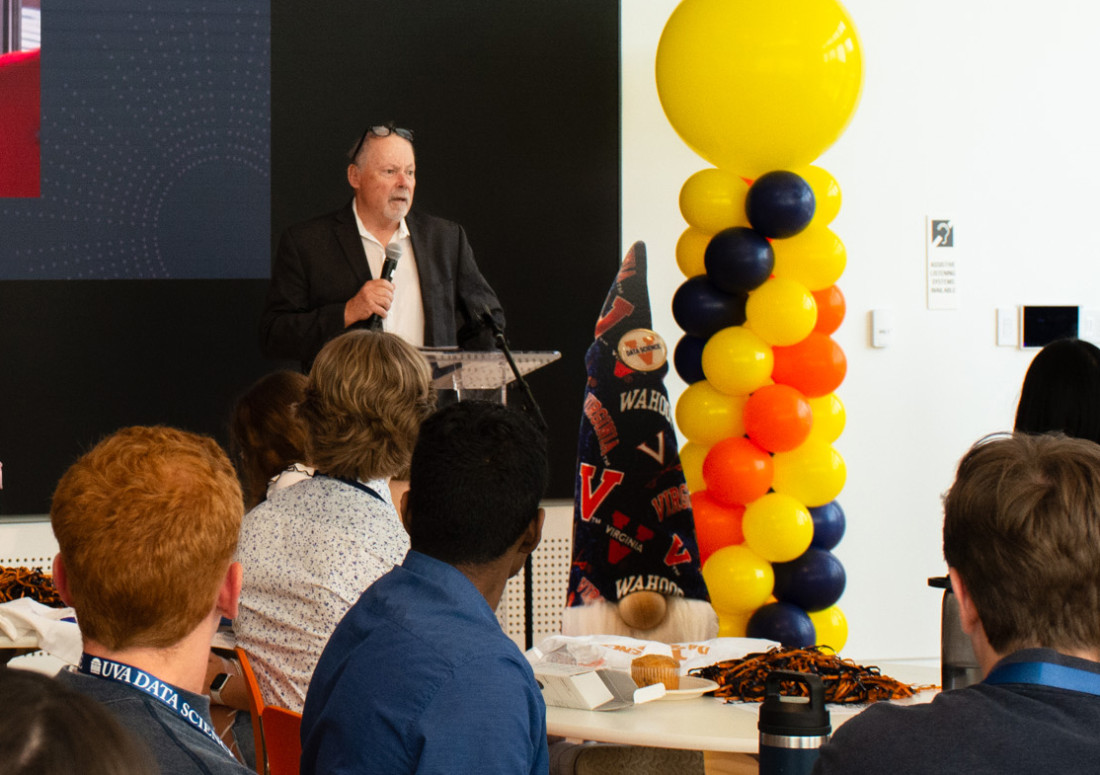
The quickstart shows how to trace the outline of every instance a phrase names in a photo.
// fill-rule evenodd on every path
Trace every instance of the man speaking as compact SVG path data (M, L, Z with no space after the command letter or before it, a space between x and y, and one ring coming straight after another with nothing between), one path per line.
M410 213L415 187L415 155L411 131L389 124L368 127L350 153L347 179L354 191L353 201L341 210L292 226L283 234L273 264L270 286L261 322L261 347L267 358L298 358L306 371L324 344L350 327L381 327L418 346L484 349L491 347L491 335L480 319L486 309L503 328L503 314L498 298L479 270L464 231L459 224L429 215Z

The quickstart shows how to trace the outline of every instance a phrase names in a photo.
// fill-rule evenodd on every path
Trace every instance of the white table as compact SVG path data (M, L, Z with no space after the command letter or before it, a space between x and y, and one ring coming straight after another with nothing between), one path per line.
M601 712L554 707L547 707L548 734L576 739L622 744L706 751L708 772L723 770L721 754L756 754L758 750L758 704L727 704L716 698L706 696L688 700L659 700L621 710ZM940 684L939 666L898 662L855 660L861 665L877 664L883 673L906 683L919 684ZM830 706L832 724L835 729L860 710L841 706ZM903 702L929 702L936 692L931 689Z
M0 632L0 664L5 664L13 658L33 651L38 649L38 639L34 636L25 636L13 639Z

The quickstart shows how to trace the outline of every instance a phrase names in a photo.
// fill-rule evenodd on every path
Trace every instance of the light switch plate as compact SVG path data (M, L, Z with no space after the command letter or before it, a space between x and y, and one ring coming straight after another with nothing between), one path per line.
M884 348L891 344L893 335L893 317L890 310L871 310L871 341L872 347L879 348Z
M1019 345L1019 309L1015 307L1003 307L996 310L996 323L997 331L996 338L998 346L1015 347Z

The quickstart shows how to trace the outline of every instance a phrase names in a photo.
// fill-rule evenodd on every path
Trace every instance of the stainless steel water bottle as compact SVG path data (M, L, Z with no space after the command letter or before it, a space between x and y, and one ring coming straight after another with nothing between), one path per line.
M953 592L949 576L928 578L928 586L944 589L941 610L941 681L943 690L962 688L980 682L983 676L970 640L962 629L957 598Z
M772 671L765 681L765 698L761 707L758 725L759 733L759 775L809 775L822 745L828 741L831 731L830 716L825 704L824 686L819 675L789 671ZM808 697L781 694L783 683L803 684L808 689Z

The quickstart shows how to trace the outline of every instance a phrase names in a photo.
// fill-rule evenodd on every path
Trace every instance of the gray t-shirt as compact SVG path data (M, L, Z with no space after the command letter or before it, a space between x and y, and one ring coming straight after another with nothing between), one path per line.
M931 703L907 706L885 703L873 705L837 729L829 743L822 748L814 770L815 775L870 775L877 772L892 775L916 775L948 773L978 773L992 775L1013 775L1096 772L1100 769L1100 695L1029 683L999 684L981 683L937 695ZM1100 675L1100 664L1042 649L1030 649L1013 653L998 664L1038 661L1074 668L1087 674Z
M109 680L68 670L58 674L58 680L71 689L92 698L108 708L123 727L143 742L153 755L163 775L247 775L252 772L239 763L224 749L170 708L136 688ZM209 699L175 687L180 694L180 698L199 710L209 722Z

